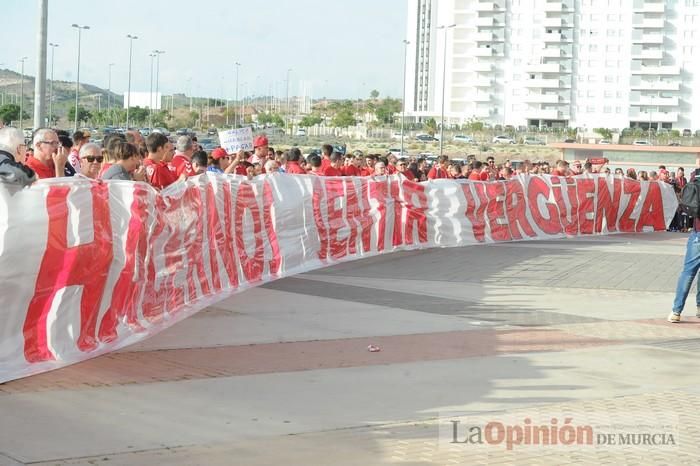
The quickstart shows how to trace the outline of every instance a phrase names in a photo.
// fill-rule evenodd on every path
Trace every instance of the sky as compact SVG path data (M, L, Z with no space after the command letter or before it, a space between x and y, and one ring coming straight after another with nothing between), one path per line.
M286 94L285 80L289 68L290 95L301 94L301 82L305 82L312 97L351 98L367 97L374 88L383 96L401 97L403 75L403 41L406 30L407 0L277 0L255 1L227 0L121 0L114 2L102 0L49 0L48 42L60 44L55 50L54 75L56 80L74 81L76 76L78 32L71 24L88 25L91 29L82 31L81 46L80 81L107 89L109 78L109 63L114 63L111 74L112 90L119 93L126 92L128 83L129 41L127 34L139 36L133 42L132 91L148 92L150 88L150 53L157 49L166 51L160 58L159 89L165 96L173 92L234 99L236 88L235 62L239 62L239 95L269 95L272 88L279 97ZM0 29L0 68L19 72L21 58L26 55L25 74L36 75L39 0L0 0L4 25ZM51 73L51 48L47 47L47 79Z

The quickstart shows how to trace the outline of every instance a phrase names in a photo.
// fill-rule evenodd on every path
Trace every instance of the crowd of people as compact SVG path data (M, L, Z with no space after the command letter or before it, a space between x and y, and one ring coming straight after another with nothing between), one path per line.
M82 131L75 132L71 135L66 131L43 128L34 132L31 144L26 144L21 130L10 127L0 128L0 180L26 185L37 179L80 175L91 179L146 181L158 190L178 181L207 172L245 176L251 179L262 174L283 173L292 175L305 174L321 176L377 176L398 174L416 182L437 179L465 179L477 181L506 180L520 174L569 176L598 173L649 181L662 181L672 184L678 194L687 183L682 167L674 173L662 166L656 171L636 171L630 167L625 173L620 167L611 172L606 159L568 162L562 159L554 163L525 161L514 163L508 160L498 165L492 155L484 162L469 157L466 161L450 160L449 156L441 156L433 161L419 156L399 157L393 154L340 153L331 145L323 145L319 154L312 153L304 158L299 148L293 147L285 151L275 150L264 134L254 138L254 152L241 151L231 155L221 146L208 154L202 150L194 137L180 136L173 142L161 133L154 132L145 138L137 131L109 134L100 145L90 141L90 135ZM687 230L690 221L679 214L671 226L671 230Z

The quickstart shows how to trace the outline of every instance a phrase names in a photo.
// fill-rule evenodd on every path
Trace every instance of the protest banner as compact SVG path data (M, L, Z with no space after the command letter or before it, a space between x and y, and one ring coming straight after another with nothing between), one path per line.
M6 381L71 364L115 350L144 339L202 309L243 290L279 278L346 261L402 250L459 246L517 240L532 240L664 230L677 210L677 198L671 185L661 182L647 182L594 175L570 178L522 175L506 181L486 182L447 179L418 184L397 175L377 178L268 175L253 179L209 173L174 184L160 193L144 183L63 178L38 181L30 188L12 192L0 185L0 314L0 382Z
M235 129L218 132L220 146L225 149L228 154L234 154L241 150L248 151L253 151L253 138L252 129L249 127Z

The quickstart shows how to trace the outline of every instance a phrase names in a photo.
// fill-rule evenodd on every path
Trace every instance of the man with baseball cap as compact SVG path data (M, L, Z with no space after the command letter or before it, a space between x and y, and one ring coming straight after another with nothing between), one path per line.
M264 135L260 135L255 137L253 145L254 147L254 154L247 161L254 164L260 163L262 167L267 159L268 153L268 147L269 143L268 138Z

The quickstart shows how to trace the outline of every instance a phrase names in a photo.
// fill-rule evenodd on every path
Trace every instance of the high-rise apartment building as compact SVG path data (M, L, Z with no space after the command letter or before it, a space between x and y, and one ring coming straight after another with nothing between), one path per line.
M449 124L462 123L474 119L493 124L520 126L549 126L627 128L625 127L700 129L700 0L408 0L406 95L406 113L414 118L441 117L444 85L444 115Z

